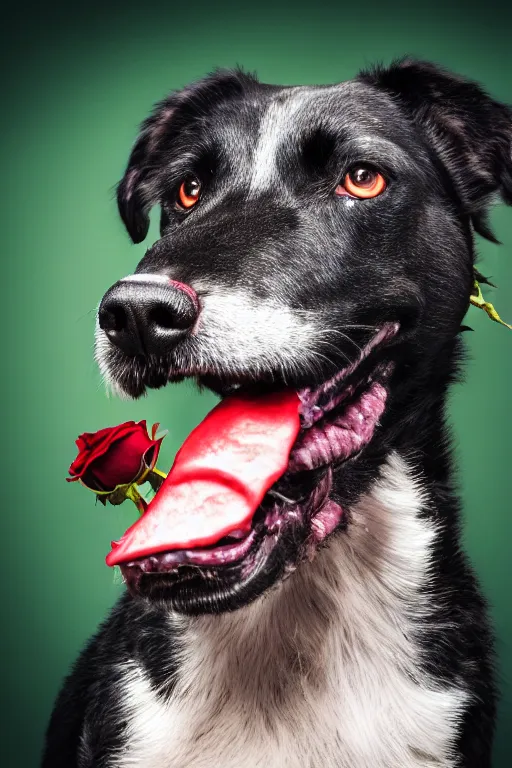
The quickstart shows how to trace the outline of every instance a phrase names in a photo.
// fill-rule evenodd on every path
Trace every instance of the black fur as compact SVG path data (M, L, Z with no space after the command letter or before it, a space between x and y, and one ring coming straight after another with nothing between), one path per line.
M366 72L350 83L315 89L307 114L293 117L293 132L277 154L277 168L271 183L254 196L248 197L251 156L268 102L281 90L239 72L219 72L163 101L144 124L117 192L119 209L133 242L142 242L148 231L150 207L160 202L162 239L145 254L137 272L163 272L184 283L220 285L227 291L249 282L253 294L262 298L283 291L291 307L309 311L320 307L332 334L321 364L307 358L288 386L316 385L339 368L355 348L335 332L357 325L350 333L352 341L366 342L369 333L359 326L398 320L401 331L387 352L396 365L390 387L391 397L377 435L357 460L345 464L336 475L334 495L347 509L368 488L391 449L405 452L423 478L431 503L428 513L442 521L443 532L436 541L429 627L421 641L422 664L441 684L462 680L474 697L459 737L460 768L490 768L495 708L492 635L487 622L485 604L459 543L459 508L444 413L447 387L457 377L461 358L460 324L468 306L474 266L473 230L492 238L485 215L494 192L512 204L512 115L508 108L487 96L480 87L425 62L407 60ZM49 728L43 767L101 768L123 743L124 725L117 683L120 663L136 658L156 686L171 691L175 662L163 605L125 595L78 661L59 698ZM177 373L194 364L193 349L185 344L165 359L128 360L114 348L107 359L112 375L127 392L138 397L148 385L163 386L170 366ZM389 184L382 196L348 207L332 193L349 169L361 161L379 169ZM187 215L176 209L175 198L182 179L193 172L204 183L201 203ZM222 391L227 378L247 383L255 379L255 366L224 372L225 361L216 361L216 369L202 380ZM280 576L273 572L246 597L250 600ZM281 382L285 373L278 366L262 374Z

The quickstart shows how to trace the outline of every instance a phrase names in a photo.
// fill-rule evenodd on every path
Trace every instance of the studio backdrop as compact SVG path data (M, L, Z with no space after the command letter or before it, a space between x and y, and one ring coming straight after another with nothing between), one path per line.
M121 175L139 124L156 100L216 67L240 66L270 83L330 83L353 77L361 67L408 53L432 60L482 83L495 98L512 103L512 64L510 46L512 11L492 3L421 2L386 6L382 3L224 3L102 3L92 0L87 4L26 4L3 17L2 162L2 341L3 345L2 556L2 730L0 764L9 768L28 768L38 764L44 729L62 679L81 648L123 589L103 560L111 545L133 520L134 507L95 506L92 494L64 481L78 434L132 419L159 422L169 431L158 465L170 466L175 451L216 400L186 384L153 391L139 402L107 398L93 359L95 308L106 289L122 276L131 272L157 234L156 215L146 245L132 246L117 215L113 191ZM454 386L450 406L464 508L464 541L489 601L496 630L502 695L495 759L495 768L507 768L512 762L512 618L510 551L512 547L512 481L511 428L512 332L489 321L482 312L471 308L465 321L475 330L465 335L468 352L465 384ZM504 318L512 322L512 210L500 205L493 212L493 224L501 246L478 240L479 267L499 287L486 292Z

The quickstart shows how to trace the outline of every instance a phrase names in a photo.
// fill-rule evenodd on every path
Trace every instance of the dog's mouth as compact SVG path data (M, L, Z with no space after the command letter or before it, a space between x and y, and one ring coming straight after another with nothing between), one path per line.
M362 350L357 360L314 389L305 388L297 391L300 425L290 451L285 471L269 485L250 519L224 518L220 507L213 522L207 509L198 513L190 526L201 524L203 514L207 538L192 538L189 545L180 545L181 539L167 540L160 535L153 541L146 542L142 552L115 544L107 560L109 565L119 564L131 593L154 600L164 600L175 610L192 613L232 610L251 601L291 571L305 558L312 558L317 548L331 533L347 524L345 511L332 492L333 473L344 463L355 460L372 440L386 406L393 363L387 353L388 343L397 335L398 323L388 323L383 326ZM226 398L250 391L250 398L256 397L254 385L247 389L238 382L231 383L206 377L202 381ZM167 526L165 505L159 504L158 519L151 520L151 530ZM179 522L180 527L186 526L186 508ZM260 395L264 409L266 393ZM136 522L121 541L136 527Z

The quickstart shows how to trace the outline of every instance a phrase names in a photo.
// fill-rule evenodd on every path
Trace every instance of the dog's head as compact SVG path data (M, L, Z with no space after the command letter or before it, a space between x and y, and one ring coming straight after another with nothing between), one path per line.
M97 334L97 356L102 372L114 388L136 398L150 388L192 376L222 396L238 390L299 389L310 406L294 453L294 472L286 474L254 519L255 537L241 558L228 566L212 564L196 581L186 567L152 565L148 574L135 564L125 570L135 591L166 596L180 610L230 609L255 597L289 571L322 536L312 536L315 520L314 497L335 499L339 511L351 500L342 476L367 477L406 429L415 429L439 399L452 372L450 364L473 281L473 230L492 238L486 219L487 206L496 192L512 204L512 115L507 107L489 98L479 87L426 63L406 60L385 69L371 70L351 81L332 86L284 87L266 85L241 72L219 72L165 99L143 125L117 193L120 213L134 243L145 239L152 205L161 207L161 239L147 251L134 274L116 283L101 301ZM342 512L322 525L324 534L348 524ZM327 440L316 459L309 430L313 428ZM270 536L268 521L280 516L279 534ZM306 499L300 507L286 502L287 497ZM364 481L350 483L359 492ZM333 484L332 467L340 470Z

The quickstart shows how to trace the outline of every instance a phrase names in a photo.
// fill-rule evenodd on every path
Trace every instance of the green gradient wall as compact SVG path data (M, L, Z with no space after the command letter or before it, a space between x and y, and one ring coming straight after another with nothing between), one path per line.
M511 14L491 2L464 6L462 14L447 2L383 8L381 4L296 4L285 10L279 3L155 5L137 7L90 2L87 7L24 5L17 17L4 17L3 71L2 205L0 209L2 242L3 441L2 578L3 712L0 764L9 768L36 767L45 725L62 676L121 590L103 561L110 544L133 520L131 505L103 510L84 490L64 482L77 433L130 419L158 420L171 431L163 447L162 465L169 464L180 442L211 406L214 399L184 386L151 393L147 399L133 403L106 399L92 356L95 306L108 286L133 269L145 246L131 246L116 213L112 188L121 175L137 125L157 98L218 66L242 65L268 82L301 83L333 82L351 77L362 66L409 52L436 61L482 82L496 97L512 103ZM466 335L470 353L466 384L454 390L451 405L465 508L465 541L492 607L498 639L503 695L494 766L504 768L512 763L512 627L510 549L512 545L511 471L510 467L512 334L471 309L468 321L477 331ZM499 207L493 217L502 248L480 241L481 267L500 287L491 294L503 316L512 321L512 211Z

